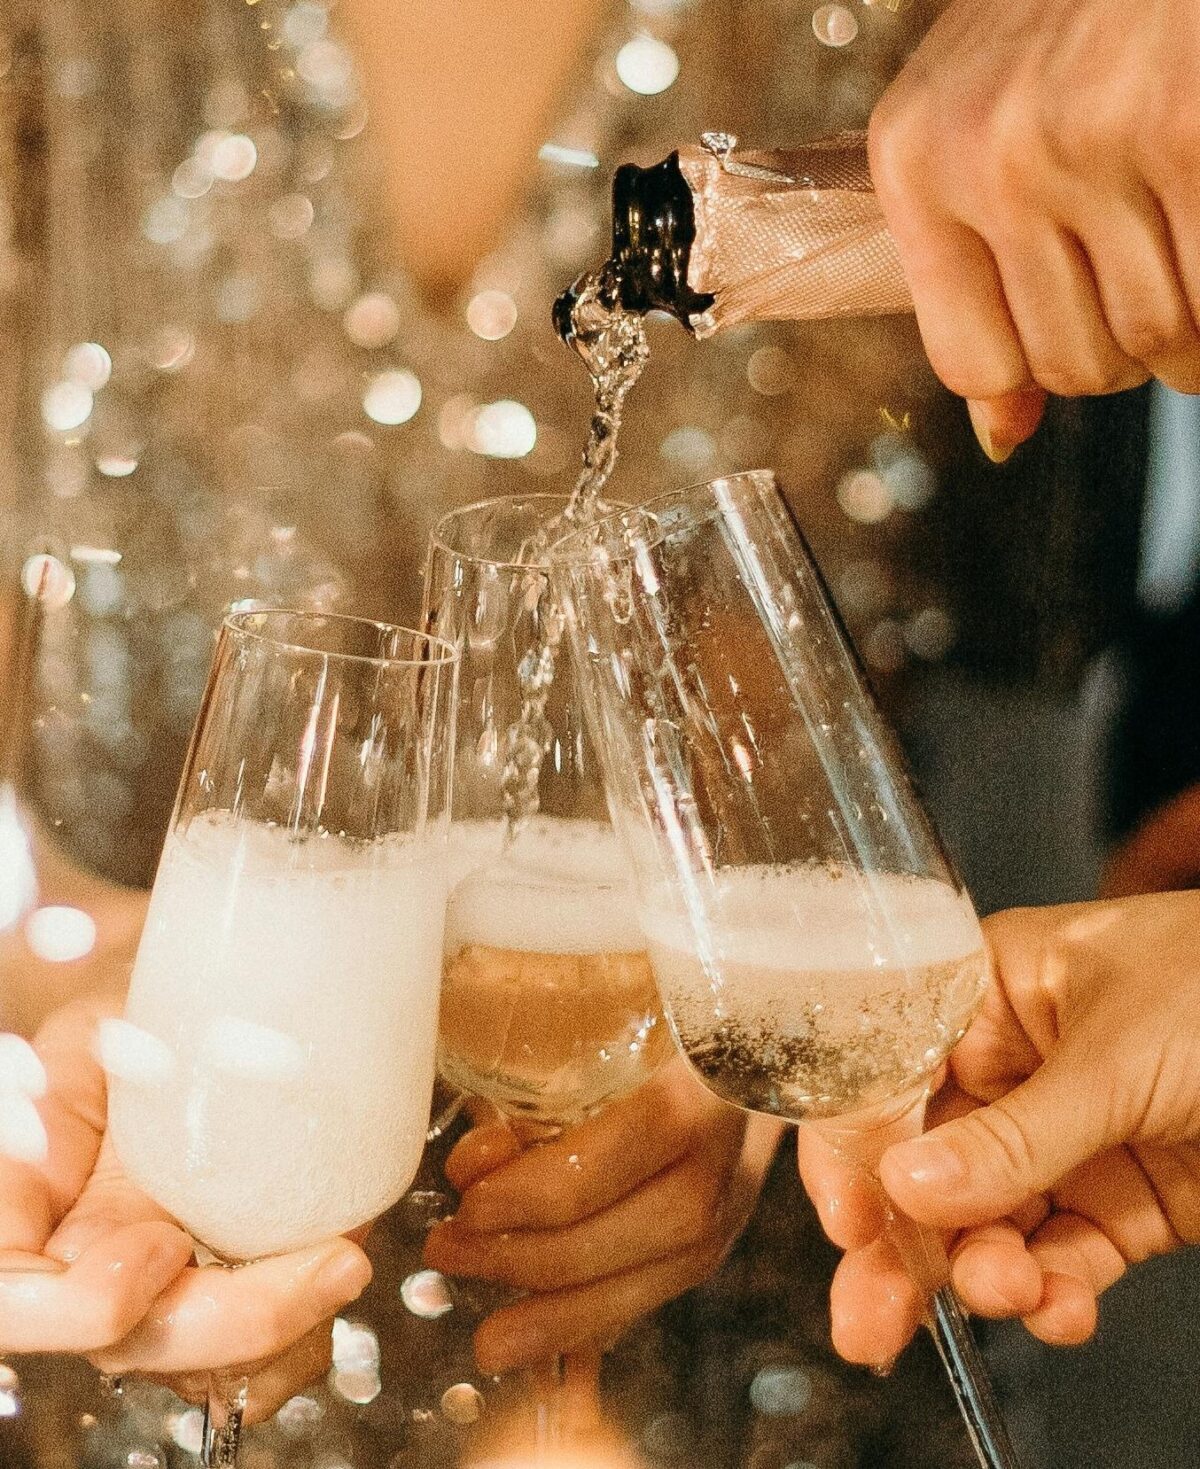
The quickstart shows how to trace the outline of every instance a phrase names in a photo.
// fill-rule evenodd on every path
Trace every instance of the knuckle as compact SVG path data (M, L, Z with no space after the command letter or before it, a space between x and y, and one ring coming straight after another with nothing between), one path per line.
M1114 336L1119 346L1134 362L1150 365L1166 359L1185 356L1190 345L1195 346L1195 334L1191 322L1185 319L1183 310L1168 313L1155 313L1147 311L1115 321L1113 325Z
M94 1295L79 1305L78 1326L79 1335L86 1344L86 1350L99 1353L115 1346L127 1335L130 1325L124 1303L116 1295Z
M882 196L900 199L906 196L913 181L928 163L929 154L923 120L923 108L914 90L893 85L874 108L868 124L868 152L873 184Z
M1031 359L1031 369L1037 383L1053 395L1064 398L1075 398L1099 395L1109 391L1109 376L1098 365L1068 358L1054 357L1041 354Z
M1029 1139L1018 1120L1002 1106L994 1106L980 1110L965 1121L965 1126L974 1132L982 1148L1000 1163L1005 1174L1014 1181L1027 1179L1033 1175L1033 1150Z

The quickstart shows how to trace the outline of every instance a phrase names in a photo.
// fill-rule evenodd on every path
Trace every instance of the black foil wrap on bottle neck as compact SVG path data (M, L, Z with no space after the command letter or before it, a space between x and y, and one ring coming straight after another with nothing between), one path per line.
M630 164L621 166L614 175L612 195L612 254L610 262L621 305L643 314L655 309L670 312L691 330L691 317L706 310L713 302L713 296L692 291L688 283L688 266L696 229L692 193L679 165L679 155L677 151L659 163L645 168Z

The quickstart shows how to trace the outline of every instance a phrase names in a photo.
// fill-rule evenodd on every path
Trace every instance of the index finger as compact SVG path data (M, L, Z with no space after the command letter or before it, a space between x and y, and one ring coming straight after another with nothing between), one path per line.
M605 1209L681 1158L700 1134L738 1121L739 1113L714 1099L683 1067L671 1063L647 1084L552 1140L537 1143L466 1189L455 1218L463 1228L476 1232L562 1227Z
M862 1167L839 1154L815 1127L802 1125L797 1130L797 1162L802 1183L816 1209L821 1225L831 1242L843 1249L854 1249L865 1245L882 1234L885 1223L879 1188Z

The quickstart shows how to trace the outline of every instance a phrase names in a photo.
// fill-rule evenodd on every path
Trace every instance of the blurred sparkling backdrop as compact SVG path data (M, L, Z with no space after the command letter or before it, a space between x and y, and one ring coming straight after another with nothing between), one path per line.
M413 615L425 533L449 503L569 483L586 419L587 387L549 331L548 305L567 279L605 254L608 184L617 162L651 162L713 125L769 146L861 124L925 19L883 5L819 5L792 0L616 0L538 152L521 212L457 298L432 309L405 274L377 208L380 174L365 103L332 4L273 0L14 0L0 29L0 287L7 351L0 360L0 502L9 508L8 565L49 553L55 573L32 709L32 806L75 861L120 883L149 883L220 614L233 601L336 605L395 618ZM631 408L617 483L623 498L761 462L780 469L868 660L882 676L941 657L955 640L954 619L898 552L938 507L925 412L936 396L909 322L866 322L742 330L699 348L668 322L653 324L653 363ZM826 1339L829 1254L799 1196L793 1168L782 1165L746 1238L717 1278L629 1336L606 1367L606 1401L621 1425L592 1466L735 1464L771 1469L965 1465L969 1459L934 1366L919 1352L886 1384L838 1364ZM487 1295L420 1273L420 1239L441 1198L438 1150L430 1149L424 1182L373 1235L377 1285L336 1331L334 1373L247 1441L243 1469L402 1469L502 1461L474 1420L504 1419L503 1392L474 1375L468 1336ZM34 1387L30 1412L14 1368L0 1370L0 1458L6 1469L188 1469L196 1463L199 1414L144 1384L102 1401L88 1370L59 1362L21 1368Z

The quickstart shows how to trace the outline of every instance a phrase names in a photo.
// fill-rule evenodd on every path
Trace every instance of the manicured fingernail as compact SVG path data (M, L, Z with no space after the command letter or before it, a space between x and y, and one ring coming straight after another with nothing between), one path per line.
M954 1188L963 1183L967 1176L967 1169L958 1152L941 1139L931 1135L896 1145L887 1154L889 1169L905 1173L916 1185L928 1188Z
M985 405L968 402L968 412L976 438L988 459L993 463L998 465L1004 463L1012 454L1016 446L996 439L987 420Z
M332 1299L344 1302L357 1298L364 1291L372 1276L372 1271L369 1263L361 1252L339 1248L319 1266L315 1283L318 1290Z

